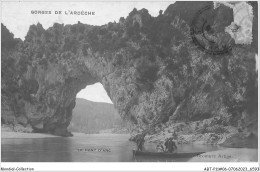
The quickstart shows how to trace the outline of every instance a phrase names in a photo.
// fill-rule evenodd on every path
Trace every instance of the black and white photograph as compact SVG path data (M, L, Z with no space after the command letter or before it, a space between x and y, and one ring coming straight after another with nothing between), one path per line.
M119 164L118 169L131 170L136 166L138 170L179 171L198 169L206 171L259 171L258 158L258 1L110 1L1 1L1 171L44 171L59 163L64 164L53 170L63 171L70 170L75 171L89 170L88 164L100 170L103 162L107 166ZM45 163L50 165L37 166L37 163ZM251 166L242 165L248 162ZM72 169L76 164L78 169Z

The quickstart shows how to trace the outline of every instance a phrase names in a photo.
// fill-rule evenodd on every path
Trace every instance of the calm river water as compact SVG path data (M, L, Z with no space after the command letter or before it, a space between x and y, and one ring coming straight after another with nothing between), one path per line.
M105 135L103 134L85 134L87 135L82 134L67 138L59 137L36 138L32 138L2 139L1 148L2 148L1 157L3 162L131 162L135 161L138 162L175 161L186 161L189 159L165 159L159 158L142 157L134 158L132 154L132 150L137 148L133 142L128 141L130 135L110 134ZM221 148L216 146L194 145L178 145L178 152L188 152L211 151L220 149ZM154 151L156 145L152 144L145 144L146 150Z

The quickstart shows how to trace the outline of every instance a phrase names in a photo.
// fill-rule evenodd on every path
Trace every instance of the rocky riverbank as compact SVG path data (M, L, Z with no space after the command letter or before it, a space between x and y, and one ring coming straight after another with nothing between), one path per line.
M157 143L164 142L166 138L173 137L175 141L179 144L205 144L220 145L225 147L248 148L258 148L258 140L257 133L252 132L247 130L242 131L242 130L236 127L225 125L224 124L225 121L219 117L213 117L215 118L206 119L201 121L173 123L169 122L164 125L161 125L161 127L155 127L152 134L147 134L145 138L146 142ZM138 137L138 134L131 136L130 140L135 141L135 137Z

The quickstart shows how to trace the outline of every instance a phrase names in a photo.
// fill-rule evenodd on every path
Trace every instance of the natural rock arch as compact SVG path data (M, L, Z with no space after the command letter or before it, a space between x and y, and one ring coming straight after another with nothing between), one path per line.
M3 119L8 122L8 117L13 116L15 122L24 125L31 125L36 132L49 132L57 135L68 136L67 128L71 119L77 93L88 85L101 82L122 118L131 121L139 131L144 130L151 124L168 122L198 120L216 116L220 116L227 121L227 125L246 127L257 117L257 105L252 108L250 104L257 102L257 97L253 96L257 88L257 75L254 70L255 60L255 50L253 46L245 46L247 49L237 47L228 54L216 57L203 52L194 45L190 38L189 25L194 13L208 2L177 2L169 7L165 12L157 17L151 17L146 9L138 11L134 9L126 19L122 18L118 23L111 23L101 26L92 26L80 23L73 25L55 24L46 30L39 23L31 26L24 41L13 39L11 33L5 32L11 37L2 42L2 105ZM231 109L238 102L244 104L243 109ZM238 120L244 115L246 123L240 125ZM237 100L238 95L243 98ZM189 13L185 13L188 9ZM243 58L243 62L239 60Z

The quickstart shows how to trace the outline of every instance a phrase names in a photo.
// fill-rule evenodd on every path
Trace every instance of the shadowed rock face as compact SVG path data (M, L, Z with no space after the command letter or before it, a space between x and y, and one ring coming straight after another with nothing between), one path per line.
M211 55L202 51L192 42L190 34L190 24L196 12L208 3L204 2L177 2L169 6L165 13L155 17L151 16L145 8L139 11L134 9L126 19L122 18L118 23L111 23L101 26L92 26L80 23L73 25L56 24L46 30L39 24L31 26L24 41L13 39L13 35L2 25L2 50L2 81L1 85L2 97L2 123L7 124L29 126L36 132L48 132L56 135L69 136L67 129L72 117L72 110L75 105L75 98L77 93L88 85L101 82L122 118L131 121L135 132L143 131L152 124L161 125L168 123L172 124L183 121L187 123L216 117L220 120L218 126L231 126L246 132L252 132L257 135L257 73L255 69L255 54L258 50L252 45L236 46L228 53L220 55ZM154 125L149 128L156 128Z

